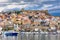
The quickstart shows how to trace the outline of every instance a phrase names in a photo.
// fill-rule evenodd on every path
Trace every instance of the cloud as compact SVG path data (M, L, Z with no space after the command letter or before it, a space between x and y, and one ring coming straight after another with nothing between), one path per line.
M7 9L19 8L21 9L27 7L29 5L17 5L11 4L13 5L8 5L4 8Z
M50 7L54 5L51 4L44 4L43 7Z
M8 5L4 8L9 9L11 9L17 7L16 5Z
M0 2L8 2L8 0L0 0Z
M0 7L0 11L1 13L4 9L4 7Z
M41 10L49 10L47 9L53 6L54 5L50 4L45 4L40 8L38 9Z
M55 0L35 0L33 1L39 3L37 2L41 3L40 2L52 1L57 1Z
M20 1L20 3L26 3L24 1Z
M47 9L49 10L60 9L60 4L58 7L57 5L55 6Z
M19 8L20 9L24 8L24 9L30 9L30 10L51 10L56 8L60 8L60 6L54 4L51 4L49 3L49 4L43 4L43 3L41 3L41 5L40 4L33 4L33 3L24 0L20 0L20 2L17 3L17 2L14 2L12 0L10 2L13 2L13 3L10 3L10 5L8 5L9 3L8 4L6 3L7 6L5 6L5 9L13 9L13 8ZM37 2L37 3L40 3L40 2L46 2L46 1L55 1L55 0L35 0L33 2ZM7 0L5 0L4 2L6 1L6 2L9 2L9 0L7 1ZM30 0L31 2L32 0ZM21 3L21 4L20 3ZM25 4L24 4L25 3ZM42 6L41 6L42 5Z
M8 5L4 8L6 9L10 9L17 8L23 9L21 8L29 8L38 7L40 5L34 4L26 4L20 5L10 4L12 5Z
M27 2L25 3L31 2L29 3L34 2L32 3L36 2L37 3L49 1L56 1L54 0L0 0L0 2L9 2L11 3L15 2L20 3L18 2L22 3Z

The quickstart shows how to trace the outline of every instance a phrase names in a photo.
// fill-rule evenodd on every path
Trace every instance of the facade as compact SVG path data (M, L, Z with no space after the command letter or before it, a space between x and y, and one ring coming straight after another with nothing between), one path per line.
M11 29L16 30L20 31L18 30L22 31L20 30L31 31L36 30L34 31L41 30L48 31L48 29L52 29L50 31L54 30L58 29L57 30L60 30L59 28L60 28L59 24L60 26L59 20L60 22L60 17L56 17L49 15L48 10L20 10L22 11L14 12L16 11L11 12L7 12L3 14L2 12L0 15L0 26L3 27L4 30L5 28L9 30ZM14 26L15 25L17 26ZM54 29L54 28L55 28L56 29Z

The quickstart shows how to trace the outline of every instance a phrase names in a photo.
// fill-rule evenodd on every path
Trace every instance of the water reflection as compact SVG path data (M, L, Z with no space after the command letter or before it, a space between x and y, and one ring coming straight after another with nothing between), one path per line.
M48 34L42 33L42 34L38 32L32 32L28 33L29 32L25 33L25 36L21 38L24 39L25 37L25 40L59 40L60 38L60 34Z
M7 38L6 36L4 37L0 35L0 40L58 40L60 39L60 34L51 34L47 33L49 34L37 32L20 32L17 37L11 36L8 37L8 39Z

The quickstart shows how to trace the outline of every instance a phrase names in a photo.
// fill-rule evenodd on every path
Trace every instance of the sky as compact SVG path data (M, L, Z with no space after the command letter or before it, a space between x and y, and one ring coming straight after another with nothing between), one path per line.
M59 14L60 12L60 0L0 0L0 12L7 10L19 10L23 8L26 10L48 10L49 13L55 16L57 16L53 14Z

